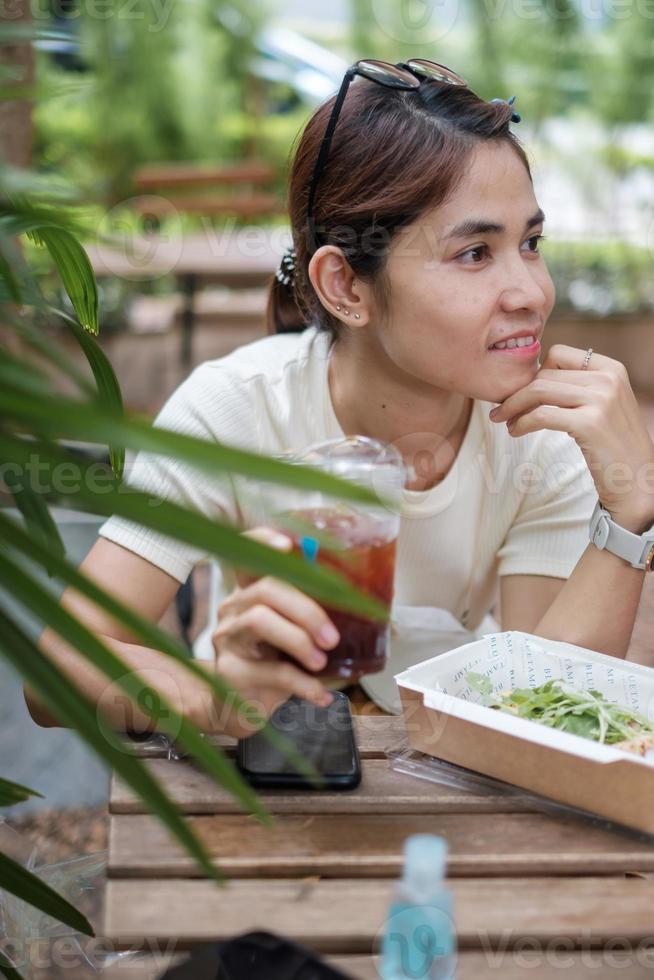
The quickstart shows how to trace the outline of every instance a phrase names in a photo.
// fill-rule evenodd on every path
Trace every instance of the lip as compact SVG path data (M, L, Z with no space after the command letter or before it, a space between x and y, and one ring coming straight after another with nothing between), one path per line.
M539 332L535 331L524 330L503 338L499 338L495 343L528 336L535 336L535 342L528 346L517 347L499 349L492 347L488 347L488 353L510 355L527 359L532 358L540 353L541 347L539 337Z

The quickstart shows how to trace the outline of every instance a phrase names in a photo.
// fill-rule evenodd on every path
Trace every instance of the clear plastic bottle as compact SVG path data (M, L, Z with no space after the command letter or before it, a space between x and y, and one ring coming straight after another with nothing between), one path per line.
M404 855L405 859L403 878L395 884L382 945L382 959L380 973L381 980L453 980L456 961L456 936L453 918L452 893L445 883L447 844L445 840L433 835L413 835L405 841Z

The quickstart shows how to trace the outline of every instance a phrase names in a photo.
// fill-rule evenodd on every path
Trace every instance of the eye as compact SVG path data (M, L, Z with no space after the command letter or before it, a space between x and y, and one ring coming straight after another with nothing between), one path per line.
M535 254L539 254L540 250L539 247L540 243L545 240L545 236L541 234L537 234L532 236L526 240L527 250Z
M488 258L489 250L487 245L480 245L469 249L457 256L457 259L463 262L463 264L481 264L484 260Z

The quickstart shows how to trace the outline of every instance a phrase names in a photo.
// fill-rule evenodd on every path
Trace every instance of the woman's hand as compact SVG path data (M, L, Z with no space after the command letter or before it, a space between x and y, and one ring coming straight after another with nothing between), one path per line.
M543 429L564 431L574 438L584 455L598 492L599 499L617 523L639 534L654 522L654 445L643 423L624 365L617 361L593 352L586 370L582 370L585 351L563 345L555 345L550 350L544 363L533 381L504 401L490 416L493 422L506 422L511 435L515 437Z
M243 699L252 702L262 717L267 717L292 694L326 707L333 699L313 673L327 664L326 651L336 646L339 640L338 632L320 605L295 587L269 576L256 580L241 573L236 577L240 584L219 606L219 622L212 638L216 656L215 670ZM217 704L214 709L223 716L213 727L240 738L251 734L260 726L230 705ZM258 528L245 533L251 538L284 550L291 550L291 540L269 529ZM278 651L282 651L297 663L281 658Z

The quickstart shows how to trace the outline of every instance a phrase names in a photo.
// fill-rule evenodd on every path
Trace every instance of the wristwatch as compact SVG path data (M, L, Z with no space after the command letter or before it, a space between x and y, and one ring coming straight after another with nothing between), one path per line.
M654 525L640 535L627 530L613 521L608 511L598 501L591 518L589 531L591 542L600 550L604 549L628 562L635 568L651 572L654 559Z

